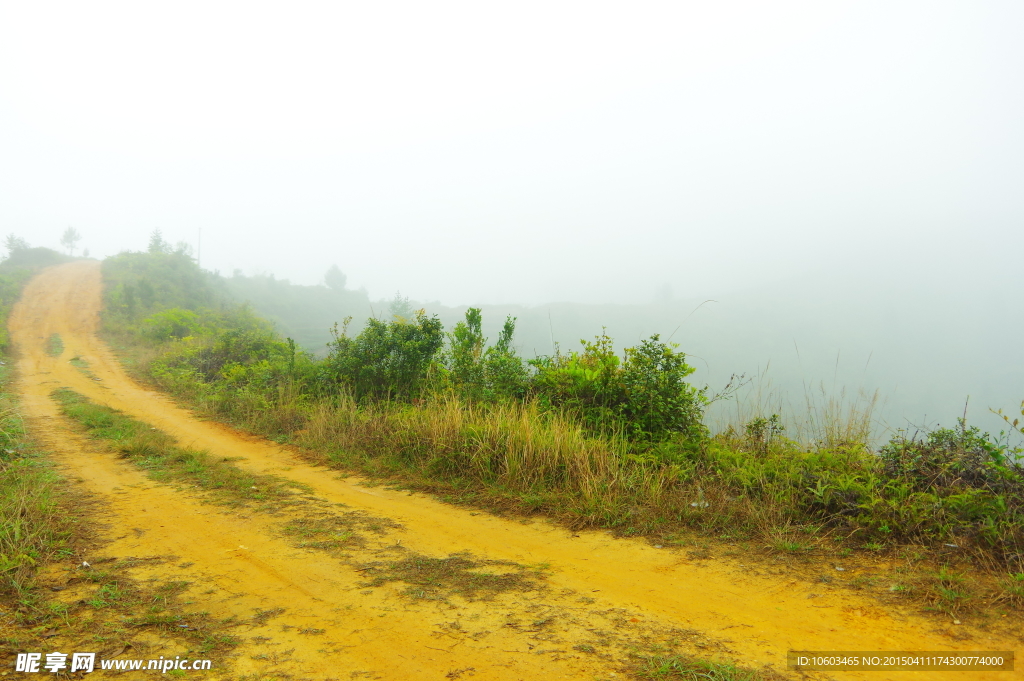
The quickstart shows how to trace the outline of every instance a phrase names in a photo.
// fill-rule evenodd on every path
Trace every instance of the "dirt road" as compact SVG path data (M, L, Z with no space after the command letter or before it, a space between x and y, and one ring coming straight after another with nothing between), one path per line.
M1020 643L973 627L884 607L867 595L740 564L741 559L693 560L677 548L656 548L641 540L615 539L605 532L572 533L544 522L517 522L447 505L424 496L363 486L359 481L304 462L293 451L199 419L161 395L134 384L96 334L102 293L99 263L81 261L48 269L30 282L10 321L18 356L19 387L27 423L56 452L67 473L106 501L111 514L108 556L174 556L177 563L138 568L140 579L167 575L192 582L202 608L222 617L273 611L276 617L254 627L228 668L214 672L227 678L248 674L290 675L294 678L481 679L622 679L621 664L629 646L673 639L691 653L737 659L746 666L785 669L786 650L1013 650ZM61 416L49 393L63 385L176 436L182 445L237 459L235 465L254 472L274 474L307 486L323 506L382 518L380 533L371 533L342 560L313 548L300 548L281 529L282 518L269 513L225 512L191 492L156 483L111 453L93 451ZM481 559L531 565L540 577L486 599L411 597L397 581L369 587L367 575L355 565L413 555L440 558L464 552ZM830 676L854 679L1008 679L1021 673L849 673ZM64 351L56 358L45 351L46 340L59 333ZM68 362L73 356L88 362L91 377Z

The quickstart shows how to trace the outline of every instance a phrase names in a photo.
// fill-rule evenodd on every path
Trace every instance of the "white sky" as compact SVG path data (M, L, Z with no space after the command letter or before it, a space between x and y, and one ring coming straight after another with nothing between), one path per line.
M647 300L666 282L678 296L700 296L820 270L858 276L915 262L975 269L981 281L996 268L1020 268L1024 211L1024 3L1016 2L461 2L0 2L0 234L16 233L35 245L57 246L61 231L73 224L94 256L142 248L155 227L172 241L202 239L202 265L223 271L270 271L299 283L316 283L333 262L377 298L396 292L443 303Z

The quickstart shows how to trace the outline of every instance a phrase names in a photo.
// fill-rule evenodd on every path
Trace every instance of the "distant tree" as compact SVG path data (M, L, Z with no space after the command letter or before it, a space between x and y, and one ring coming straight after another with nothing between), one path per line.
M148 253L166 253L170 251L170 247L168 243L163 240L162 232L158 229L154 229L150 236L148 248Z
M415 313L408 298L401 296L400 292L396 292L395 296L389 305L389 310L393 318L400 320L411 320Z
M17 252L30 249L29 243L24 239L15 235L11 234L6 237L6 238L4 243L9 255L13 255Z
M62 235L60 242L63 247L67 250L69 255L73 256L75 248L81 239L81 235L77 230L70 226L69 226Z
M331 290L338 291L344 291L347 281L347 277L336 265L332 265L327 271L324 276L325 283Z

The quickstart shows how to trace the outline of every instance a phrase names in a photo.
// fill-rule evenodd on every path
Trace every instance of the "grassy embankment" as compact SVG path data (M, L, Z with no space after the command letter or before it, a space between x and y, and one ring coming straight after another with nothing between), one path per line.
M916 436L900 433L877 452L867 445L869 420L862 414L827 424L819 441L801 443L788 439L777 415L767 415L713 434L700 423L707 396L686 384L685 357L654 337L618 359L604 338L585 344L582 351L523 362L510 347L511 324L494 345L487 345L472 314L448 333L428 316L370 322L355 339L339 332L327 358L317 359L282 339L249 311L230 305L188 257L157 244L148 253L124 254L105 262L106 297L105 332L117 347L135 362L134 371L205 413L306 450L313 459L476 505L518 513L545 513L575 527L610 527L623 534L650 536L660 543L693 542L695 534L766 549L782 556L842 558L853 555L893 555L907 567L904 578L864 587L915 598L951 615L976 607L999 610L1024 605L1024 472L1007 443L964 424Z

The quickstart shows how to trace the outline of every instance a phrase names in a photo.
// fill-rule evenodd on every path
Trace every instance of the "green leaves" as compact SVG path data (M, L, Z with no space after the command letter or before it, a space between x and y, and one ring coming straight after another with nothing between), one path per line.
M507 317L496 343L488 347L482 332L482 315L479 308L468 308L464 321L457 323L448 337L448 347L437 367L443 387L452 390L468 401L497 401L523 398L528 394L530 378L527 368L512 346L516 319L511 316Z
M612 339L603 333L592 342L581 341L584 351L539 358L529 362L538 370L534 380L534 390L543 402L575 414L593 430L604 433L622 432L633 441L662 441L674 434L683 434L693 441L705 436L701 422L704 394L684 381L695 370L685 363L685 355L653 335L638 346L624 350L625 360L621 361L614 351Z
M358 401L399 399L404 400L416 397L430 366L443 344L444 339L442 324L436 316L428 317L422 310L417 312L413 321L397 318L389 322L371 318L365 327L354 340L341 331L330 345L331 353L325 361L325 371L321 374L336 387L349 390Z

